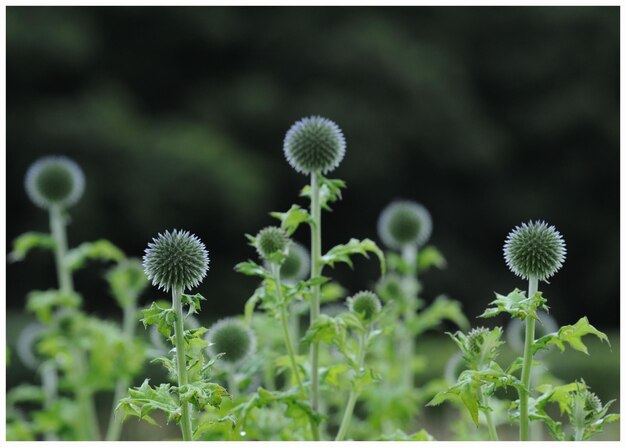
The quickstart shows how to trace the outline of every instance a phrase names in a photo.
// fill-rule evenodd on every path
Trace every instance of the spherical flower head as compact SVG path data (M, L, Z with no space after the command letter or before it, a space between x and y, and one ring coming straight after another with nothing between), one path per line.
M485 336L491 332L485 327L478 327L473 329L467 334L467 338L468 348L471 353L477 355L481 353L481 351Z
M376 315L381 311L381 301L375 293L368 291L361 291L349 298L348 299L348 306L351 312L353 312L360 316L365 322L369 322L373 320Z
M602 402L596 394L590 391L586 391L585 396L585 409L594 413L599 413L603 408Z
M220 360L227 363L234 364L242 362L254 353L256 348L256 338L254 333L248 326L238 319L232 318L226 318L215 323L209 330L206 337L210 344L210 351L215 355L224 353Z
M406 246L416 244L419 246L423 245L430 237L432 230L432 220L430 214L425 207L415 202L402 200L391 202L382 212L379 218L378 225L378 232L381 239L389 248L400 249Z
M555 228L542 221L531 221L515 228L507 237L504 246L504 257L507 265L514 274L524 279L533 277L543 281L553 276L562 266L566 255L565 243L561 235Z
M290 241L285 232L281 228L271 226L263 229L257 234L255 246L262 259L269 260L275 255L284 251L287 247Z
M288 162L296 171L304 174L319 173L324 173L334 170L340 163L344 157L346 148L346 142L342 131L332 120L318 116L304 118L296 122L288 131L284 140L284 153Z
M160 234L149 243L143 258L143 265L145 273L154 286L165 291L176 290L186 290L197 286L206 275L209 265L208 253L203 243L194 235L187 231L175 230Z
M28 169L25 179L25 189L32 202L44 209L49 209L55 206L66 208L75 204L81 197L84 191L85 179L82 169L71 159L61 156L48 156L35 161Z
M376 289L379 296L386 302L399 301L405 300L405 293L402 282L402 279L398 274L390 273L381 278L377 284Z
M281 278L287 281L298 281L307 277L309 273L310 263L310 255L307 249L299 243L291 243L288 247L286 256L281 266L280 270Z

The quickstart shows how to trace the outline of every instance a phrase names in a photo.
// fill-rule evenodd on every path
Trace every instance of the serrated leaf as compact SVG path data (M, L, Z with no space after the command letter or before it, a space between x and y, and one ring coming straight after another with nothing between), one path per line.
M187 316L198 313L201 309L201 301L205 301L207 299L198 293L193 295L189 295L183 293L181 297L181 304L189 306L188 313L187 311Z
M341 190L345 188L346 184L343 180L337 179L328 179L321 175L318 175L319 192L320 200L320 207L328 211L332 211L329 204L341 199ZM300 196L311 199L311 188L309 184L302 189Z
M359 254L369 259L368 253L373 253L378 257L381 271L383 275L386 273L386 261L383 253L376 244L376 243L369 239L359 240L352 238L348 243L338 245L329 250L326 254L322 256L322 264L332 267L337 263L343 262L353 268L351 256Z
M55 248L56 244L53 238L50 234L37 232L27 232L17 237L13 243L13 250L8 256L9 262L13 262L22 261L31 250L35 248L47 249L51 250Z
M176 319L175 310L170 307L162 307L154 301L149 308L143 310L143 317L141 320L145 328L149 325L157 325L158 332L166 338L170 338Z
M279 212L274 212L270 213L271 216L280 220L281 222L281 228L290 236L294 233L301 224L305 223L310 224L313 222L309 212L298 205L292 205L288 211L283 213Z
M158 426L157 422L149 415L155 411L163 411L166 415L168 421L174 420L178 422L181 416L181 409L179 404L172 394L172 388L170 384L161 384L157 387L153 387L149 385L149 379L146 379L139 388L129 388L128 396L120 400L116 408L116 412L119 411L126 417L136 417Z
M68 251L65 260L67 267L72 271L76 270L84 266L87 261L90 260L113 261L118 262L122 261L125 257L124 253L117 247L109 241L103 239L96 241L83 243L77 247Z
M197 381L178 388L179 397L182 402L189 402L198 410L203 411L208 407L219 408L224 397L228 397L229 395L225 388L215 383L201 381Z
M496 293L496 299L489 304L496 306L487 309L483 314L479 315L479 318L490 318L503 313L507 313L514 318L518 318L523 320L528 317L538 320L537 310L542 309L548 312L547 301L543 297L541 292L537 292L533 297L527 298L525 292L515 288L514 291L505 296Z
M346 364L340 363L324 370L321 374L320 377L322 381L332 386L338 387L340 378L343 375L352 369Z
M582 341L582 337L589 334L594 335L602 341L606 341L610 345L608 338L605 334L598 330L589 323L587 317L583 317L578 322L573 325L562 326L557 332L545 335L533 343L533 353L546 349L551 345L555 345L563 352L565 348L565 343L567 343L575 350L588 354L588 350L586 346Z

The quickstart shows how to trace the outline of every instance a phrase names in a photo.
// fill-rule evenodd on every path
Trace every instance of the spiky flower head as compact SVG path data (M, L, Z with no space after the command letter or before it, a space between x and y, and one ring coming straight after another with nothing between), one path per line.
M153 285L167 292L173 289L186 290L197 286L206 275L209 267L209 256L204 244L194 235L188 231L176 230L168 231L155 237L148 245L143 258L143 265L146 275Z
M29 168L25 177L25 189L32 202L43 209L49 209L55 205L65 208L72 206L80 199L84 191L85 179L82 169L71 159L61 156L49 156L36 160Z
M310 255L308 251L305 247L298 243L292 242L288 247L286 256L281 266L280 270L281 278L287 281L298 281L304 279L309 273L310 262L309 259Z
M366 323L370 321L381 311L381 304L380 300L376 294L370 291L362 291L357 293L348 299L348 306L351 312L353 312L360 316Z
M516 275L524 279L534 277L540 280L545 280L551 277L562 267L566 254L565 241L555 227L549 225L543 221L530 222L519 226L509 233L506 239L503 250L506 263L510 270Z
M405 246L416 244L419 246L423 245L430 237L432 230L432 220L430 214L426 208L414 201L398 200L389 204L382 212L378 221L378 232L381 239L389 248L400 249Z
M324 173L334 170L340 163L344 157L346 148L346 142L342 131L332 120L318 116L312 116L301 119L292 125L285 136L283 149L286 158L289 163L296 171L304 174L319 173Z
M221 358L222 361L232 364L240 363L254 353L256 348L256 337L252 329L240 320L233 318L225 318L213 324L207 333L206 337L210 344L209 347L214 356L221 353L225 354Z
M402 301L406 299L402 279L398 274L390 273L381 278L377 284L376 289L379 296L386 302L398 301Z
M290 241L286 234L281 228L270 226L259 231L256 237L255 247L261 258L267 260L271 260L275 254L282 252L286 249Z
M461 349L465 363L470 369L481 369L488 365L490 361L494 360L497 356L498 352L498 347L503 343L501 340L502 332L502 328L496 327L490 330L484 327L476 327L466 334L459 332L451 335L453 339Z

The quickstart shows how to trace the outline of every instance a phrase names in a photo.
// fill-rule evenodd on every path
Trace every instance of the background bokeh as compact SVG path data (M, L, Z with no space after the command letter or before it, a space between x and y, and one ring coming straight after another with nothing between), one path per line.
M425 277L425 299L444 293L461 301L472 323L496 292L506 292L525 284L506 269L501 252L505 236L512 227L530 219L544 219L557 227L567 240L568 258L562 271L543 289L558 323L571 323L584 315L616 341L609 361L618 366L619 284L619 11L617 7L383 8L134 8L78 8L8 7L7 20L7 241L28 230L45 231L48 217L29 202L23 188L23 175L31 162L45 154L64 154L77 160L87 175L86 197L71 210L70 245L105 237L129 254L140 257L149 239L170 227L188 229L204 240L211 254L211 271L199 291L210 299L204 313L207 320L241 312L257 281L234 273L233 265L256 255L243 236L273 222L268 212L285 210L294 202L307 179L287 166L282 153L283 134L296 119L313 113L329 117L341 125L348 143L347 156L333 175L348 182L344 197L324 219L324 248L353 237L378 239L375 226L379 212L394 197L420 200L434 215L433 242L447 257L448 267ZM54 284L54 268L48 253L34 253L26 262L7 265L7 306L12 323L19 322L26 292ZM81 272L76 281L90 311L106 317L119 317L100 275L106 266ZM355 271L339 266L336 277L352 292L372 285L377 275L375 263L358 259ZM301 231L295 237L308 244L308 233ZM162 297L155 289L144 301Z

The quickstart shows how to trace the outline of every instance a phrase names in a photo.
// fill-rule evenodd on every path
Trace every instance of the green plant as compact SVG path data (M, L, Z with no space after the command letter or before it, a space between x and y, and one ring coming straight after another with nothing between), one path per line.
M26 174L25 188L33 203L49 212L50 233L27 232L16 239L9 260L21 262L32 249L39 248L53 251L57 275L58 289L29 292L26 309L35 315L39 324L29 349L41 375L41 386L23 385L13 388L7 396L8 439L35 439L41 435L45 439L95 440L100 438L99 428L94 399L95 392L118 388L136 375L143 363L143 346L132 335L133 317L132 304L145 288L145 283L132 281L120 282L120 274L114 278L114 271L122 271L133 263L119 249L106 240L84 243L72 249L68 248L66 229L69 218L67 209L78 202L84 190L85 180L81 168L74 162L64 157L53 156L40 159L31 166ZM122 308L124 299L128 301L123 331L113 324L85 314L81 309L82 297L74 288L73 273L85 266L89 260L112 261L116 263L106 278L114 296ZM19 408L23 405L31 409L28 414ZM112 417L108 423L116 425Z
M515 274L529 281L528 293L516 289L507 295L496 294L496 298L480 317L489 318L504 313L525 323L525 335L523 357L518 358L506 369L501 367L496 360L501 342L501 327L490 330L484 328L476 329L466 335L460 332L451 335L463 354L466 369L460 373L455 384L432 399L429 405L437 405L446 400L460 400L469 412L475 424L479 426L479 412L483 413L492 440L497 440L497 433L491 417L493 410L488 400L497 390L512 387L517 390L518 399L510 404L509 417L519 422L519 440L529 440L529 421L541 421L555 440L587 440L596 432L601 431L604 424L619 419L617 414L607 414L612 401L603 406L592 394L583 380L556 386L548 383L533 385L531 379L532 367L536 362L536 354L555 345L562 351L567 344L575 350L588 353L581 337L591 334L608 343L606 335L594 328L584 316L573 325L567 325L535 339L535 322L540 321L539 312L548 310L546 299L538 289L538 282L554 275L561 267L565 258L565 244L562 237L555 228L541 221L523 224L512 231L505 241L504 254L507 265ZM570 432L564 429L562 421L555 420L548 410L548 404L557 405L561 413L567 415L572 428ZM521 370L519 378L513 374Z
M198 238L187 231L175 230L160 234L149 243L143 259L145 274L154 286L172 294L172 304L169 309L154 302L149 308L143 311L143 325L156 325L159 332L172 343L175 353L175 359L166 356L155 359L164 365L178 386L163 383L156 387L150 385L147 378L140 387L130 389L127 396L119 401L118 408L125 416L132 416L156 424L150 414L157 409L166 413L168 421L175 421L180 427L184 441L196 440L205 430L205 425L216 421L209 420L199 424L200 419L194 417L194 409L200 413L211 407L219 408L223 398L229 394L218 384L210 382L211 368L216 358L205 361L205 351L209 343L203 339L206 328L184 330L184 323L186 316L183 312L183 305L188 306L187 317L200 311L201 302L205 299L201 294L189 295L184 292L198 285L207 274L209 263L208 253L204 245Z

